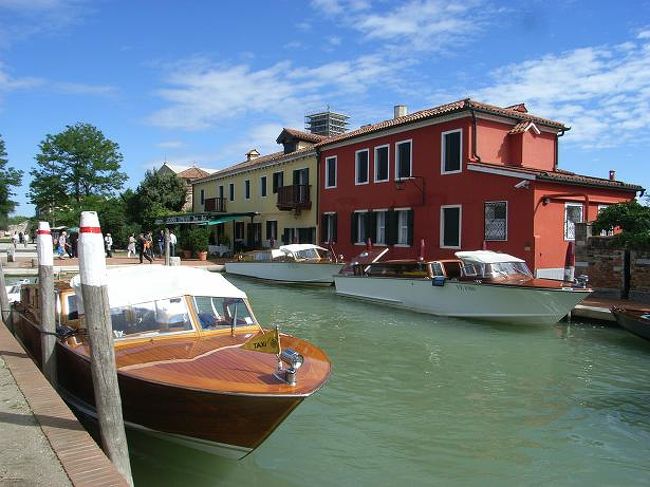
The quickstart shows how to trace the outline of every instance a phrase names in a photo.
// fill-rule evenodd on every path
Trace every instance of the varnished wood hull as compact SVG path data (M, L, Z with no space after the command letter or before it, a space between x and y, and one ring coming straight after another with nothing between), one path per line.
M618 324L623 328L635 335L646 340L650 340L650 319L640 317L648 312L646 311L627 310L620 308L612 308L612 312L615 317Z
M118 378L125 422L130 426L187 446L233 458L241 458L259 446L304 399L315 391L290 393L220 392L202 390L194 384L187 387L175 386L135 377L131 373L118 370ZM56 350L58 385L63 397L74 407L91 416L95 414L91 368L88 356L64 342L58 341ZM22 319L16 323L16 333L40 366L40 343L39 334L35 326Z

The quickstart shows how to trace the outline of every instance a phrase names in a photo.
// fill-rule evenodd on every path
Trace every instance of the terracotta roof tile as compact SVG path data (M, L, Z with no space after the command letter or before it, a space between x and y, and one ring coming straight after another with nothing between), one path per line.
M178 173L177 176L178 177L192 180L202 178L207 176L211 173L197 167L191 167Z
M278 138L278 141L282 135L286 133L300 140L316 143L321 142L327 139L329 137L320 135L314 134L310 132L289 128L284 128Z
M499 164L481 163L471 162L472 165L523 173L521 174L534 174L538 180L542 180L586 186L591 186L618 189L629 191L642 191L645 189L638 185L602 178L577 174L566 170L546 171L538 169L530 168L508 166Z
M562 130L568 129L563 123L535 116L522 112L515 108L504 108L475 101L468 98L431 108L415 112L402 117L390 119L374 124L367 125L355 130L337 136L331 137L316 145L319 147L325 147L331 144L336 143L359 136L423 120L431 119L451 113L472 109L481 112L490 114L503 116L521 121L532 122Z
M286 154L282 151L269 154L257 157L249 161L244 161L233 165L218 171L198 180L192 182L203 182L217 179L244 171L250 170L270 164L275 163L281 163L287 160L291 160L298 157L311 155L311 153L315 153L315 149L312 147L307 147L309 148L300 149L290 153Z

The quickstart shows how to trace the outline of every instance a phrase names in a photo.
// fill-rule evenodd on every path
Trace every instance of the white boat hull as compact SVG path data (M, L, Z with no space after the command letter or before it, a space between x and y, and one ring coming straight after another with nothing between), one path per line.
M496 285L483 283L446 281L443 286L434 286L430 279L386 278L376 278L336 275L335 279L336 293L340 295L384 304L427 314L521 324L554 324L563 318L579 303L589 295L589 290L565 288L560 289L507 285Z
M318 285L331 285L334 280L334 275L338 273L344 264L328 263L308 263L286 262L226 262L225 267L226 273L237 275L285 283L307 284Z

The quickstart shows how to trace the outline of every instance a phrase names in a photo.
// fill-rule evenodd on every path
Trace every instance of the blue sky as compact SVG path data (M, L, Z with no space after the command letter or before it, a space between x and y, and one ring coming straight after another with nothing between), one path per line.
M229 2L200 1L0 0L0 134L5 141L10 164L26 171L23 188L19 189L17 214L32 214L26 198L29 175L40 141L78 121L92 123L121 146L130 187L136 187L146 169L164 162L220 168L243 160L245 152L254 147L265 153L278 150L275 139L283 126L304 128L304 115L330 107L351 116L351 128L391 118L394 104L406 104L411 112L469 96L498 106L525 102L530 112L565 122L573 128L561 139L560 168L604 178L614 168L619 179L650 188L649 152L650 104L650 1L539 1L503 2L483 0L450 1L292 0Z

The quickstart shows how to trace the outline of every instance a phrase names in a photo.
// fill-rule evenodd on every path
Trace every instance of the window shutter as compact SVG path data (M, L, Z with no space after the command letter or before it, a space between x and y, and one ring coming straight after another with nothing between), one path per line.
M407 211L407 225L408 229L407 238L407 244L409 245L413 245L414 223L414 209L413 211L412 209Z
M328 228L328 215L326 214L321 214L321 231L320 240L323 242L327 241L329 231Z
M367 232L367 237L370 238L373 244L376 243L376 220L377 216L375 212L369 211L367 214L366 226Z
M359 215L358 213L353 212L351 215L351 243L354 243L353 244L357 242L358 236L357 232L358 228L357 219Z
M335 242L337 241L337 215L336 213L332 215L331 225L332 223L332 241Z
M397 225L397 213L393 210L388 210L386 214L386 219L385 223L386 229L386 243L391 246L397 242L397 234L398 230Z

